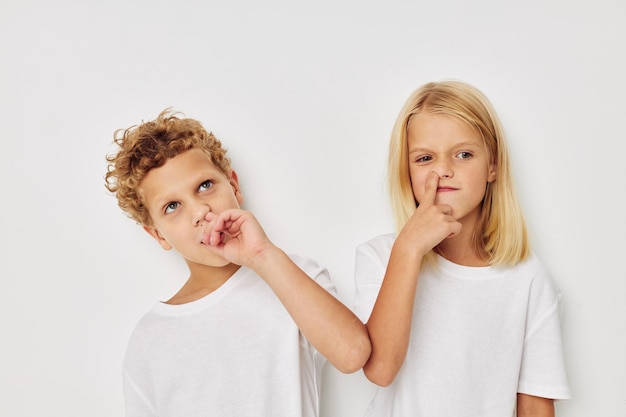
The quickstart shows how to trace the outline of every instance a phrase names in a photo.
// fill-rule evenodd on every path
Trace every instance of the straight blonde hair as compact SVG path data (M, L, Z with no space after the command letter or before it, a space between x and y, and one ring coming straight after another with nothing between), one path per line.
M471 85L458 81L428 82L412 93L405 103L396 120L390 140L388 160L388 177L391 203L398 232L402 229L419 204L413 194L409 170L407 135L407 125L413 115L421 113L431 113L453 117L467 124L480 134L488 150L491 160L496 166L496 180L487 185L480 216L473 233L472 244L477 255L484 259L491 265L514 265L526 259L531 252L526 225L513 182L509 156L504 132L498 117L490 102L484 94ZM436 255L432 250L426 257L423 264L433 263Z

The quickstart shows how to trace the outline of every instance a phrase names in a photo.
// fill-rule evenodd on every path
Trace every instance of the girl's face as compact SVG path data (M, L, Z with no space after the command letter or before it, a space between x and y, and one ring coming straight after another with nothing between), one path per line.
M434 172L440 177L435 204L448 204L452 209L452 216L465 225L476 222L486 190L487 183L496 180L496 165L491 161L485 144L479 133L462 121L453 117L425 112L413 115L407 125L409 169L414 197L419 203L423 195L426 179L430 172Z

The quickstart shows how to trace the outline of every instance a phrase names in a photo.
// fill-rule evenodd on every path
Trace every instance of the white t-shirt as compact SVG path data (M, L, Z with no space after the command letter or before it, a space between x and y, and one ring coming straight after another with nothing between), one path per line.
M265 281L248 268L242 267L215 291L199 300L181 305L156 304L138 323L130 339L123 367L123 378L127 417L229 417L263 416L282 417L317 417L319 413L319 395L322 368L326 361L304 337L287 311ZM319 284L331 293L336 292L325 270L311 260L293 257L294 261Z
M563 358L559 316L559 290L538 259L533 256L528 260L514 267L469 267L458 265L438 256L438 266L421 271L417 287L408 352L402 367L391 386L379 387L366 413L368 417L396 416L429 417L506 417L514 415L517 393L564 400L570 396ZM360 245L356 253L356 314L365 322L369 318L384 276L395 235L382 235Z

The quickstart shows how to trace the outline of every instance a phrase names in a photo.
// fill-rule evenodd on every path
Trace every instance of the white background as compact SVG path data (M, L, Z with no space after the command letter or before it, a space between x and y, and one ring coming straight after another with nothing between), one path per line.
M2 202L0 216L0 416L123 416L120 369L125 346L135 321L157 300L167 299L186 280L186 268L176 254L164 252L134 222L124 217L102 184L113 131L153 118L169 105L200 121L226 143L242 184L247 209L254 211L274 241L290 252L312 257L329 268L344 303L352 305L354 248L360 242L393 229L384 180L388 135L405 97L424 82L452 78L465 80L484 91L498 110L510 139L515 176L536 250L563 289L563 332L573 400L557 404L560 417L626 416L626 275L623 268L626 228L622 207L625 192L626 3L622 0L572 1L345 1L85 1L3 0L0 6L0 105ZM359 372L347 376L327 368L323 393L323 417L361 417L374 389Z

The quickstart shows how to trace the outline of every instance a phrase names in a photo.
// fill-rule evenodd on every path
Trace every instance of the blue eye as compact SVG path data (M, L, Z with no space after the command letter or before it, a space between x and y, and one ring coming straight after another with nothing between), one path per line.
M164 212L167 214L172 212L177 209L180 205L180 203L176 202L169 202L165 207Z
M212 187L213 185L213 181L209 180L207 180L202 183L201 183L199 187L199 191L203 191L208 189Z
M461 159L469 159L473 156L472 153L466 151L462 151L457 154L457 158L458 157Z

